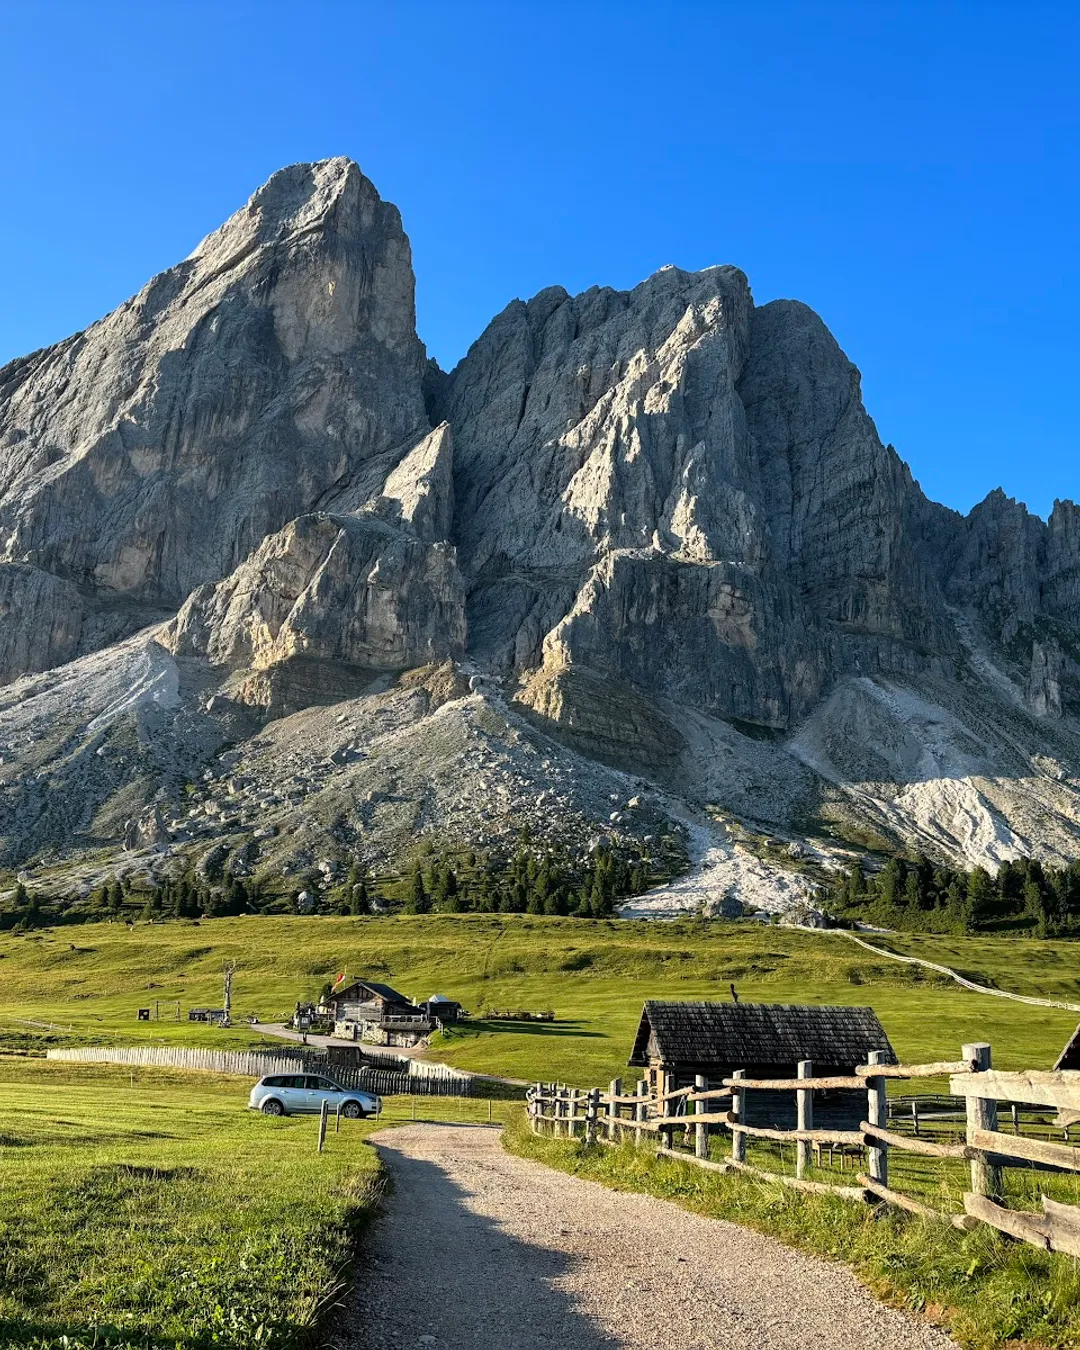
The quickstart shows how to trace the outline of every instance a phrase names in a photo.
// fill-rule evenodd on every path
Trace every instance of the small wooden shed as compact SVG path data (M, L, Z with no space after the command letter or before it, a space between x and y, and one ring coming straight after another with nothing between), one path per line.
M435 1023L445 1025L456 1023L460 1017L462 1004L441 994L435 993L420 1006L428 1017Z
M629 1066L645 1068L651 1093L691 1085L700 1074L715 1088L736 1069L744 1070L748 1078L794 1078L799 1061L811 1060L815 1077L851 1075L856 1065L866 1063L870 1051L884 1051L888 1063L898 1062L883 1027L870 1007L647 1001L644 1006ZM815 1092L815 1110L821 1128L856 1128L867 1110L864 1091ZM747 1095L747 1122L788 1129L795 1124L795 1093L756 1091Z

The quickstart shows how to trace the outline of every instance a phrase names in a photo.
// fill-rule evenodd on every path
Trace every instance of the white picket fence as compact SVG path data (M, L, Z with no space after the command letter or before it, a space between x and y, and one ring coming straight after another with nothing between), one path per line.
M254 1078L291 1069L302 1072L328 1074L346 1087L365 1088L387 1095L398 1094L472 1096L473 1075L443 1064L387 1057L389 1067L383 1068L379 1058L356 1067L332 1063L323 1055L284 1048L280 1051L230 1051L178 1046L174 1047L86 1047L49 1049L46 1054L49 1059L77 1063L98 1063L208 1071Z

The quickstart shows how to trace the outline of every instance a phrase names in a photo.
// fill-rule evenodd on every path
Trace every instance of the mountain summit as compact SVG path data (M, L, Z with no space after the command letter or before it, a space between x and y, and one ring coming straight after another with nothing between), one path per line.
M660 271L630 291L549 289L498 314L452 373L438 371L416 334L410 249L397 212L348 159L285 168L189 257L87 331L0 369L0 851L4 859L85 876L90 849L114 865L165 866L177 853L239 872L385 857L420 834L451 844L497 843L529 828L587 849L600 836L731 848L721 819L825 857L851 846L914 847L950 861L992 864L1022 852L1062 860L1080 846L1080 511L1060 502L1046 524L997 492L964 518L927 500L861 405L859 374L813 311L791 300L755 306L746 277L734 267Z

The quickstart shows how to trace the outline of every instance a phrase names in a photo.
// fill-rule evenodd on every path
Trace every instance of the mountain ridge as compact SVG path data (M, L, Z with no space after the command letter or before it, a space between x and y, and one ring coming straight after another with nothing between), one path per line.
M1080 507L1062 499L1044 523L998 489L964 516L929 500L862 406L860 374L812 309L788 299L757 306L739 268L662 269L630 290L549 288L506 305L449 373L428 358L416 330L411 252L398 213L348 159L282 169L187 258L84 333L0 369L0 856L10 864L80 868L83 855L104 849L116 866L171 867L171 857L200 856L212 836L185 823L184 784L211 775L222 753L258 764L269 727L292 719L351 784L328 797L306 764L294 821L252 838L263 782L239 789L224 867L302 869L317 854L386 856L424 837L479 844L512 836L514 818L540 819L522 763L535 753L591 786L547 821L548 834L641 842L666 831L656 822L735 818L839 858L861 842L991 865L1023 850L1055 860L1076 854L1080 827ZM477 781L472 806L446 776L479 718L504 740L507 806L493 823L490 791ZM417 748L438 717L448 762L395 781L403 810L390 810L374 725L409 712L403 736ZM122 848L131 824L152 807L168 825L150 852ZM652 792L649 827L598 804L642 794ZM141 704L121 687L141 660L153 672ZM336 718L355 733L335 746Z

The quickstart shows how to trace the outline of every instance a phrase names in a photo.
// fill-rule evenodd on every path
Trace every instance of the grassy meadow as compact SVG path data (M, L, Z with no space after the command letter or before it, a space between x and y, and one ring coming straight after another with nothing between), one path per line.
M989 1040L1000 1067L1050 1066L1079 1019L1075 1013L1029 1007L963 991L945 978L873 956L836 934L814 934L751 923L594 921L526 916L431 915L362 918L252 917L146 924L103 923L0 936L0 1048L39 1050L51 1044L192 1044L239 1048L259 1041L242 1025L226 1031L186 1021L188 1007L221 1004L221 966L234 960L233 1009L238 1018L254 1011L265 1022L287 1016L296 1000L315 997L326 979L344 971L392 983L414 998L438 992L459 999L476 1015L490 1008L555 1010L555 1023L476 1021L439 1040L433 1054L460 1067L528 1079L559 1079L587 1086L621 1074L645 998L726 999L734 982L743 1001L869 1003L876 1009L900 1055L909 1058L953 1058L964 1040ZM897 949L944 960L1005 989L1080 1000L1080 947L1066 941L888 936ZM136 1009L160 1004L161 1020L137 1022ZM177 1000L184 1020L172 1020Z
M243 1024L224 1031L185 1020L190 1006L220 1004L223 964L234 961L233 1014L277 1021L341 970L389 982L416 998L439 992L459 999L476 1015L490 1009L554 1009L553 1024L475 1020L437 1040L436 1056L477 1071L590 1085L621 1075L645 998L727 998L733 982L743 1000L870 1003L904 1058L953 1058L963 1040L991 1040L1000 1067L1040 1067L1052 1063L1078 1017L964 992L945 978L872 956L840 936L696 919L662 924L492 915L364 918L253 917L147 924L101 923L0 937L0 1347L267 1347L316 1344L340 1317L351 1252L379 1187L378 1159L367 1141L374 1122L346 1122L319 1156L314 1118L267 1120L245 1110L249 1082L224 1076L49 1062L39 1052L58 1044L189 1044L240 1048L260 1042ZM636 1154L617 1178L608 1155L586 1157L575 1145L533 1143L512 1126L510 1145L611 1184L629 1184L734 1219L851 1262L872 1285L915 1306L956 1307L964 1344L988 1347L1011 1335L1048 1347L1076 1342L1076 1268L1026 1248L1008 1249L990 1233L928 1237L904 1215L873 1220L861 1207L819 1208L742 1178L713 1180ZM1001 988L1080 1000L1080 972L1068 942L888 936L883 943L946 962ZM489 1102L419 1099L420 1118L487 1120ZM388 1099L384 1123L412 1117L412 1101ZM136 1009L158 1004L161 1020L138 1022ZM520 1108L495 1102L495 1118L517 1119ZM924 1195L936 1182L929 1175L907 1179Z
M316 1153L317 1117L272 1119L245 1110L250 1081L234 1077L0 1057L0 1347L167 1347L183 1350L217 1347L267 1350L306 1343L339 1319L355 1237L379 1192L378 1157L367 1142L375 1123L342 1121L339 1134L331 1126L324 1154ZM487 1119L489 1103L430 1098L418 1101L420 1119ZM411 1118L412 1101L388 1098L382 1124ZM494 1102L495 1120L507 1108Z

